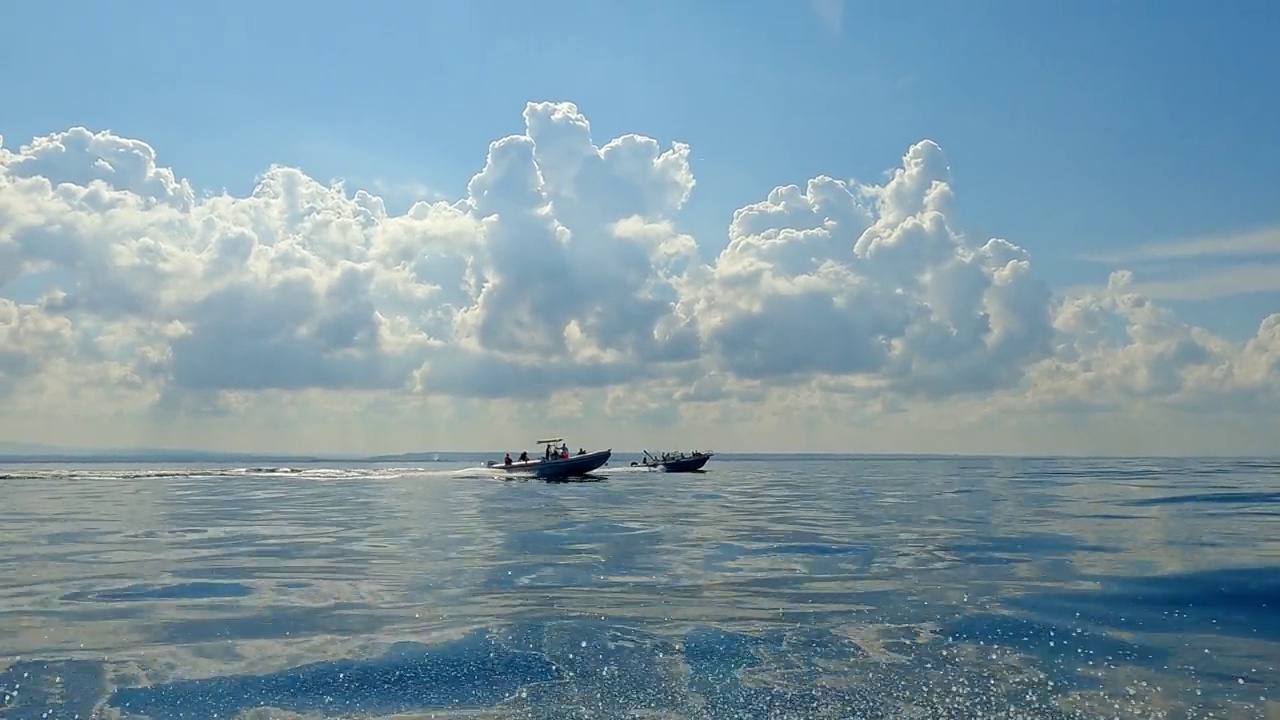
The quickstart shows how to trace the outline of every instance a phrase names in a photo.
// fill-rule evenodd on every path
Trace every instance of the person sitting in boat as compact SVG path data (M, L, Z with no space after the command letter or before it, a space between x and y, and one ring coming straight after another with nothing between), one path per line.
M587 454L586 453L585 449L580 447L580 448L577 454L578 454L579 456Z
M518 459L521 462L529 462L529 457L527 451L522 451Z
M512 459L509 452L504 455L504 465L508 466L512 464Z
M569 459L569 452L567 444L562 444L560 449L559 456L562 459Z

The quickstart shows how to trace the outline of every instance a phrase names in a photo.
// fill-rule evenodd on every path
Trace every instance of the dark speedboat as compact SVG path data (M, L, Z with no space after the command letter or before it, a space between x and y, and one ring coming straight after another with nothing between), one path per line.
M691 454L686 454L682 452L664 453L660 455L653 455L644 450L644 459L639 463L631 464L660 469L666 472L680 473L700 471L715 453L709 452L702 452L696 451Z
M566 447L556 448L555 444L564 442L561 438L538 440L537 444L546 446L544 455L521 461L488 461L487 466L494 469L500 469L510 473L529 474L541 479L557 479L584 476L605 465L611 457L611 449L600 450L591 452L581 451L576 455L569 455Z

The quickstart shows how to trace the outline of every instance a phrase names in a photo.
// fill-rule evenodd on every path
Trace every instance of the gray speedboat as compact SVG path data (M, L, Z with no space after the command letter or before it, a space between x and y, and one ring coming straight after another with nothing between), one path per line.
M509 460L509 456L501 461L488 461L487 466L494 469L500 469L513 474L529 474L541 479L554 479L584 476L605 465L611 457L612 451L608 449L589 452L581 449L577 455L568 454L567 446L555 447L556 443L564 443L562 438L538 440L536 444L547 446L542 457L533 457L526 460Z
M695 451L689 455L682 452L663 453L660 457L644 451L644 459L639 463L632 463L633 466L640 465L647 467L662 469L666 472L695 472L700 471L715 453Z

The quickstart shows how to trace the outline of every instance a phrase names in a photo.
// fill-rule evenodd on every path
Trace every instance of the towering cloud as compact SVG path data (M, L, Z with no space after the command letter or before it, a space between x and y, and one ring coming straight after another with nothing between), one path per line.
M910 147L882 186L821 177L775 188L766 198L735 211L726 237L692 238L675 221L696 187L688 146L631 134L600 143L585 117L571 103L530 103L524 110L525 132L492 142L485 164L455 202L419 203L395 216L371 193L318 182L293 168L270 166L248 197L202 196L157 161L157 152L141 140L77 128L0 150L0 392L14 408L72 403L72 389L112 394L112 407L154 413L242 412L261 393L298 397L307 391L474 399L498 408L570 389L599 389L611 408L733 402L747 407L780 400L783 392L853 395L879 407L977 398L1009 408L1100 408L1129 404L1276 410L1280 376L1280 313L1265 319L1255 338L1238 345L1183 323L1130 290L1128 274L1118 271L1105 291L1082 297L1056 297L1038 276L1031 256L1013 241L967 237L953 222L955 198L943 149L926 139ZM700 261L699 244L720 252L709 265Z

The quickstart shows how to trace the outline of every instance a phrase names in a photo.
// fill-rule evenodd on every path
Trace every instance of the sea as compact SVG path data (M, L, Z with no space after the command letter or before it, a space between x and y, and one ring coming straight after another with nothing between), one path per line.
M0 719L75 718L706 718L1280 718L1280 459L715 456L701 474L669 474L632 466L624 453L591 478L565 483L502 477L479 465L485 456L405 463L314 461L289 466L142 462L43 462L0 465Z

